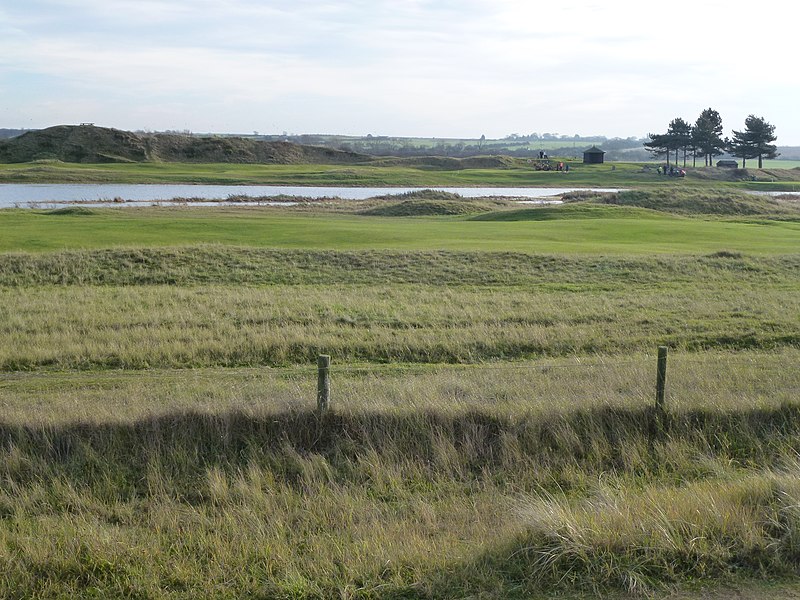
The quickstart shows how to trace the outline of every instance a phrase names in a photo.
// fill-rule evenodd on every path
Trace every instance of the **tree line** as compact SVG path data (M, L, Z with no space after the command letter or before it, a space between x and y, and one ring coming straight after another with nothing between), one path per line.
M698 157L703 157L705 166L712 166L714 157L727 153L734 157L742 159L742 167L746 168L746 159L758 158L758 167L762 168L764 158L769 159L778 157L777 147L772 142L776 141L775 127L763 118L751 114L745 120L745 128L741 131L732 130L732 137L723 137L722 118L716 110L710 108L703 110L693 125L678 116L670 122L666 134L648 134L649 140L644 143L645 148L657 157L665 156L668 164L674 151L674 165L678 165L680 152L683 156L683 166L686 166L687 156L691 156L695 167Z

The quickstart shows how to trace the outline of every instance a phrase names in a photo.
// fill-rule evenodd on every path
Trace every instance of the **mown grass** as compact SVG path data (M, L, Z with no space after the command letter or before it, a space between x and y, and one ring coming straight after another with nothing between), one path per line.
M708 253L724 249L758 253L793 253L800 245L800 222L750 218L746 221L670 218L654 211L650 217L638 211L638 219L630 218L635 208L599 206L584 208L575 216L568 207L561 219L510 222L475 220L468 216L405 219L279 208L203 208L97 209L92 214L53 214L48 211L0 210L0 251L52 251L73 248L101 248L135 246L180 246L207 243L269 248L352 250L454 250L602 254ZM594 209L602 216L589 219L584 212Z

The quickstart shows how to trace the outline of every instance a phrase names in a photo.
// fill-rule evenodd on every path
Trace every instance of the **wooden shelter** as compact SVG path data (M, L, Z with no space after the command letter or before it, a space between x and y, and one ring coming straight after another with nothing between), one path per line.
M605 152L596 146L592 146L592 147L584 151L583 164L600 164L604 163L604 156Z

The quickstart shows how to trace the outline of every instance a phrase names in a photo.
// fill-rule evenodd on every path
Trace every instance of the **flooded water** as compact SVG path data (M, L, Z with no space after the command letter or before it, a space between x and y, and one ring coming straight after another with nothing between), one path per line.
M245 196L253 198L278 196L312 198L337 198L345 200L360 200L390 194L399 194L422 189L435 189L454 193L470 198L490 196L521 199L531 203L542 203L555 202L553 197L568 192L589 189L585 188L540 188L458 187L317 187L295 186L241 185L124 184L0 184L0 208L59 208L79 203L94 206L130 206L156 204L171 205L176 198L193 198L192 205L251 204L269 205L274 204L286 205L292 202L213 202L236 196ZM604 188L595 191L614 192L619 190Z

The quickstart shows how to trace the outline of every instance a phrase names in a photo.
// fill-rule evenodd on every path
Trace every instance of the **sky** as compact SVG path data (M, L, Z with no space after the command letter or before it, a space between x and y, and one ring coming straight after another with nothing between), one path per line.
M687 3L644 3L633 0L580 0L539 2L527 0L0 0L0 128L36 128L84 122L130 130L250 133L313 133L472 138L543 133L640 137L664 131L675 116L693 122L705 107L720 112L726 132L742 128L749 113L775 124L779 145L800 145L800 80L794 75L797 27L790 1L715 0Z

